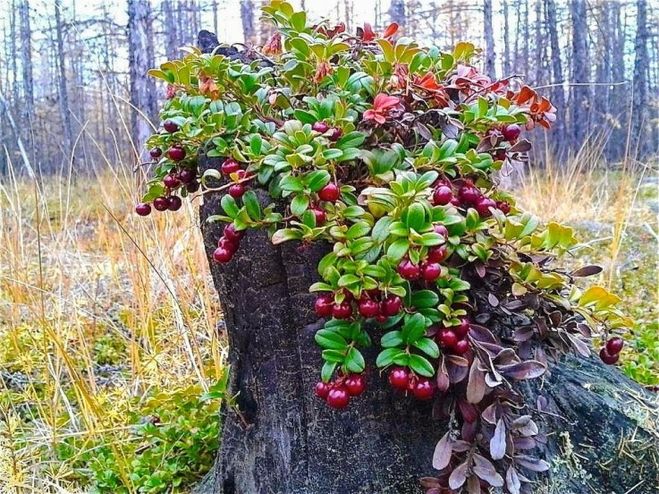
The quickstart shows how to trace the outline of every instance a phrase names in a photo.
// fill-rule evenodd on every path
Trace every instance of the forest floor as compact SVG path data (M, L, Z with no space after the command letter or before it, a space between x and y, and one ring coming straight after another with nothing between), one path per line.
M0 184L0 479L0 493L45 492L172 492L184 492L209 468L217 448L217 413L223 390L225 344L215 331L221 316L206 264L196 217L196 203L186 204L179 213L155 214L143 220L132 213L137 187L129 169L88 178L48 177L36 183L26 178L3 178ZM546 220L563 222L576 228L583 243L565 262L575 266L597 263L605 268L596 282L617 291L636 323L629 335L621 366L626 374L646 385L659 386L659 363L657 258L659 200L656 174L567 167L528 174L517 188L521 205Z

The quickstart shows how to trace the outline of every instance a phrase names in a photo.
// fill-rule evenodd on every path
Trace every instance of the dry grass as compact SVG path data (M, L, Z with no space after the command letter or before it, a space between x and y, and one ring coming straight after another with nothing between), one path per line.
M47 492L75 492L76 480L70 463L49 455L65 437L106 438L119 459L123 454L115 432L130 427L126 417L138 401L155 390L171 390L197 383L204 390L221 374L224 347L217 339L218 304L209 277L196 217L196 203L186 203L178 214L155 214L143 220L131 213L139 187L129 166L100 168L93 177L30 177L10 175L0 185L0 394L0 493ZM630 227L654 232L656 245L656 225L649 210L636 199L644 194L640 180L651 173L639 164L627 164L615 172L602 171L597 154L585 150L565 165L549 161L546 169L530 171L517 192L521 205L543 217L578 225L593 222L606 227L595 234L600 256L607 265L607 281L614 285L621 263L621 250ZM125 457L120 468L129 492L134 492L128 474L131 458Z
M218 304L208 274L196 217L195 204L188 204L177 214L159 214L140 220L132 212L138 188L130 168L124 166L99 171L94 177L39 177L35 180L11 174L0 186L0 368L2 372L0 410L5 425L0 429L0 473L0 492L42 492L55 486L66 487L69 472L33 464L35 457L44 458L34 450L45 444L55 445L65 437L81 435L97 436L108 430L124 427L127 408L154 389L172 389L197 383L204 389L220 375L223 351L217 339ZM12 446L27 418L32 442L16 451ZM114 360L112 354L116 348L120 355Z

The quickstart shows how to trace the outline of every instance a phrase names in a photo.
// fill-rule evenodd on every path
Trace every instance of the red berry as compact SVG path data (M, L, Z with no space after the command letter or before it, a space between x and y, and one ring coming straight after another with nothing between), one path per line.
M400 311L402 307L402 298L396 295L392 294L385 298L380 304L380 308L382 315L387 316L393 316L397 315Z
M616 355L620 353L624 346L624 340L619 337L613 337L607 341L606 346L606 350L608 354L612 356Z
M239 248L239 243L224 236L219 239L218 243L218 247L222 248L232 253L232 254L236 252Z
M324 201L334 202L338 200L340 195L340 190L336 183L330 183L325 186L318 192L319 198Z
M143 216L148 216L151 212L151 207L149 204L145 203L138 203L135 208L135 211L138 215Z
M330 128L329 132L328 136L327 136L330 141L338 141L344 132L339 128Z
M331 389L331 385L327 383L325 383L321 381L321 382L316 383L314 390L315 395L322 399L326 399Z
M619 354L614 354L612 355L607 352L606 347L604 347L600 350L599 355L600 357L603 362L608 365L612 365L616 363L617 362L619 358Z
M156 147L154 148L152 148L149 152L150 156L155 159L159 158L162 154L162 150L160 148Z
M317 121L312 125L312 129L317 132L323 134L329 130L329 126L326 122L322 121Z
M200 187L200 183L196 180L194 180L189 183L189 184L186 185L186 190L191 193L198 191Z
M313 213L315 217L316 226L320 226L324 224L326 221L326 214L324 210L316 208L310 208Z
M468 205L472 205L477 203L480 199L481 195L480 191L475 187L471 185L467 185L462 187L459 191L458 196L462 204Z
M168 197L168 209L172 211L176 211L180 209L182 205L182 201L180 197L172 195Z
M180 185L180 181L175 175L169 174L164 177L163 182L166 188L173 189Z
M399 275L408 280L415 280L419 278L420 274L420 270L419 266L414 264L408 259L404 259L398 264L397 271Z
M359 312L363 317L368 318L374 317L378 315L380 311L380 307L378 302L370 299L366 299L359 302L358 308Z
M219 246L213 253L213 259L220 263L225 263L230 261L233 257L233 253L225 248Z
M435 224L434 223L433 228L434 233L441 235L444 239L448 239L449 235L449 233L447 229L444 225L440 224Z
M502 129L502 133L505 140L512 142L516 141L519 137L521 133L521 127L516 124L511 124L506 126Z
M337 387L333 387L329 392L326 399L327 403L331 408L338 409L342 409L348 406L350 398L347 390L344 387L341 386Z
M332 314L333 300L333 296L329 294L324 294L319 296L316 300L314 304L314 311L318 317L328 317Z
M171 160L176 161L181 161L185 158L186 154L186 152L184 148L179 146L172 146L168 151L168 156Z
M496 203L496 207L505 214L509 214L511 209L510 205L508 202L504 201L497 201Z
M420 377L414 386L412 393L414 397L420 400L428 400L432 398L434 394L434 387L431 381L428 378Z
M238 172L241 168L239 163L235 160L231 158L227 158L222 164L220 168L222 173L228 176L228 175Z
M236 184L231 185L228 190L229 195L235 199L242 197L246 190L245 186L241 184L236 183Z
M236 172L237 178L241 180L243 179L250 178L254 175L246 170L240 169Z
M391 386L396 389L402 391L407 390L409 382L409 372L407 368L403 367L395 367L390 370L388 377L388 380Z
M435 205L446 205L450 203L453 198L453 194L451 188L445 185L441 185L434 189L432 197L433 203Z
M179 125L174 122L170 120L168 120L164 122L163 126L166 131L170 133L173 133L179 130Z
M347 391L350 396L357 396L363 393L366 387L365 378L360 374L351 374L342 382Z
M192 170L188 169L181 169L178 174L178 178L180 182L187 185L191 183L196 177L196 172Z
M440 264L430 262L432 263L426 263L422 265L421 270L421 277L426 281L431 282L437 280L441 274L442 270Z
M225 237L232 241L239 242L243 237L246 231L242 230L240 231L236 230L235 226L232 223L225 226L223 233Z
M460 320L460 324L457 326L452 327L452 329L458 338L463 338L469 333L470 327L470 321L466 318L461 318Z
M349 319L352 315L352 308L350 304L346 300L340 304L333 304L331 312L333 317L337 319Z
M155 199L154 198L153 204L154 208L159 211L163 211L167 210L169 206L169 202L167 197L162 196Z
M438 334L438 341L442 347L447 348L453 348L458 341L456 334L451 330L447 328L443 328Z
M448 248L444 245L440 245L438 246L430 247L426 258L427 262L435 263L439 263L446 259L448 252Z
M492 199L487 197L483 197L476 203L475 207L480 217L488 217L492 214L489 208L496 208L496 202Z
M462 355L469 351L470 347L469 341L465 340L460 340L456 342L456 343L452 348L455 354Z

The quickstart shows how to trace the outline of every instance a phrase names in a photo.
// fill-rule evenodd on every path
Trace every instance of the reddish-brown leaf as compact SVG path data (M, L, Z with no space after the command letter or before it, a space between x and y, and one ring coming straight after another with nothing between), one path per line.
M452 441L450 437L450 431L443 436L437 444L434 451L432 463L433 467L438 470L442 470L448 466L450 462L452 454Z

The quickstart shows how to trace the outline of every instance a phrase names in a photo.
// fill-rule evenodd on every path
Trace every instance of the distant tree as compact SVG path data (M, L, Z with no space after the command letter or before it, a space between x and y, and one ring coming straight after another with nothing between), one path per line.
M155 65L152 29L151 6L149 0L128 0L128 34L129 56L130 90L130 101L133 106L131 113L131 124L133 143L140 151L151 132L149 124L135 109L140 108L149 119L153 120L157 112L157 99L154 79L146 76L147 71Z
M256 33L254 19L254 4L252 0L241 0L240 5L240 11L244 41L247 43L256 43Z
M551 52L551 67L552 75L551 79L553 86L551 90L552 101L560 113L565 111L565 95L563 85L564 80L562 64L562 59L558 31L558 22L556 12L556 4L555 0L544 0L547 20L547 27ZM565 127L562 120L560 120L553 131L557 142L560 143L564 141L564 131Z
M638 149L641 155L645 154L653 147L647 131L645 129L651 124L648 120L650 113L648 110L649 106L648 97L648 82L649 64L647 42L649 37L647 19L647 4L646 0L637 0L636 5L637 9L635 47L634 51L635 55L633 79L633 95L632 114L631 118L632 124L632 135L638 139Z
M495 78L495 55L493 30L492 7L492 0L483 0L483 17L485 46L485 73L490 77Z
M392 0L389 10L389 17L391 22L395 22L402 26L406 25L407 18L406 13L405 0Z
M569 107L570 113L569 125L571 126L572 144L574 149L578 148L583 142L588 132L588 126L590 110L589 100L590 94L588 85L589 73L588 43L587 45L588 32L586 0L570 0L570 10L572 30L571 70L571 86Z
M72 125L69 102L69 94L67 80L66 59L64 45L64 26L62 18L62 13L61 0L56 0L54 4L55 10L56 48L57 57L58 77L58 91L60 111L63 123L64 153L66 155L72 151L73 143L73 136Z

